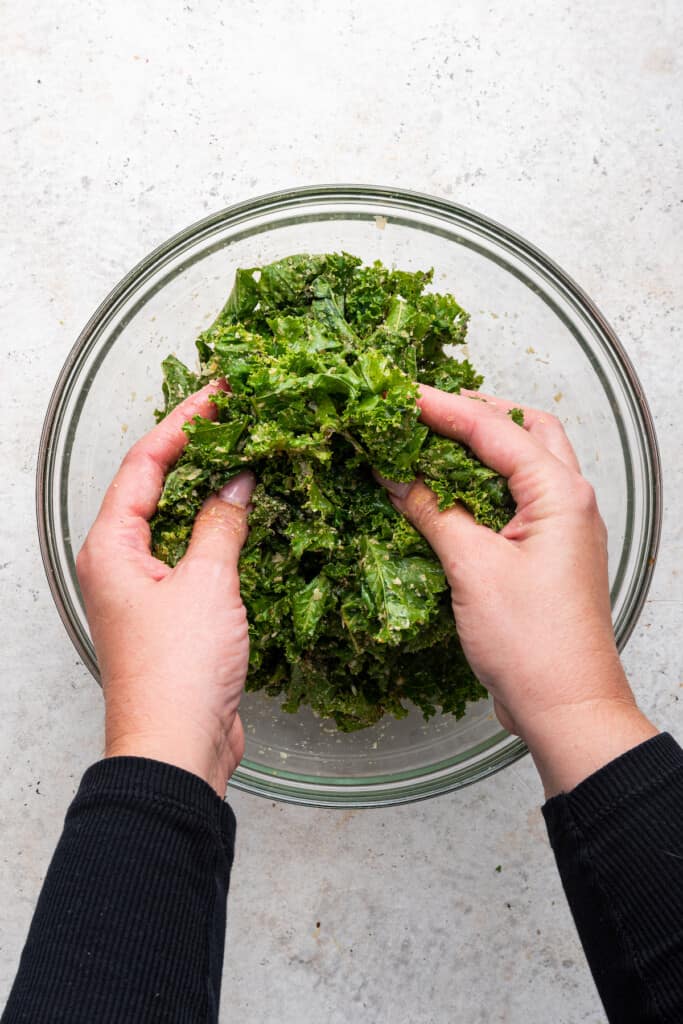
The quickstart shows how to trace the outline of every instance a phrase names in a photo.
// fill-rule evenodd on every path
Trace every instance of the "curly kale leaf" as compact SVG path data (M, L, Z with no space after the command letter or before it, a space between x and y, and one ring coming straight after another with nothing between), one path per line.
M164 399L164 409L155 411L156 420L159 421L181 402L200 387L200 379L198 375L192 372L175 356L171 354L162 363L163 378L162 383L162 392Z
M440 564L422 537L399 515L374 480L372 470L397 481L411 481L419 473L438 496L441 509L460 501L482 523L499 530L515 511L506 483L462 445L436 435L419 422L418 381L452 392L478 388L483 380L467 360L453 354L466 338L468 316L453 297L432 292L433 271L404 272L342 254L291 256L264 267L238 270L230 296L214 323L197 340L200 370L195 374L172 355L163 363L165 414L195 389L220 374L230 381L230 392L215 395L216 420L197 418L186 426L188 446L168 477L151 528L154 554L173 566L183 555L201 502L242 468L252 468L258 479L248 537L240 561L241 589L250 624L251 656L247 687L280 697L287 712L306 704L346 732L376 723L385 714L404 717L411 702L428 717L439 710L461 716L468 702L486 695L465 661L453 624L449 590Z
M395 645L418 626L427 624L437 607L439 594L447 588L443 570L430 559L415 557L392 557L391 545L363 535L360 541L361 596L370 614L382 624L375 638L380 642Z

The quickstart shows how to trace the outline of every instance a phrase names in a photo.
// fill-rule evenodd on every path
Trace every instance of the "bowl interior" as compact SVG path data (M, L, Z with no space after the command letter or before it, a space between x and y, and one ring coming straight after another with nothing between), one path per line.
M457 208L427 209L416 199L382 196L310 199L220 215L187 231L141 264L103 304L83 333L62 376L53 403L44 471L42 509L46 522L45 554L55 573L58 598L74 640L91 668L95 660L74 572L74 558L98 510L103 493L126 449L153 424L153 410L160 402L160 362L170 351L194 366L194 340L222 307L238 266L256 266L296 252L346 251L404 269L435 268L434 290L452 291L471 316L467 354L485 377L485 389L554 412L562 420L596 492L609 532L610 570L615 627L621 643L627 638L642 598L652 550L656 451L643 429L644 408L608 328L556 268L505 231ZM247 738L246 756L235 783L270 795L316 803L386 803L461 785L519 756L523 746L500 730L487 701L472 705L461 721L442 715L426 723L415 710L402 722L387 717L375 727L347 736L305 710L293 716L280 711L278 701L253 693L244 699L242 715Z

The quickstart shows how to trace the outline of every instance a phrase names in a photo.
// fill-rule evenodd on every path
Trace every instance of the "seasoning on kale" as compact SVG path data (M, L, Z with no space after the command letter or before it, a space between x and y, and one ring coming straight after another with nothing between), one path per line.
M464 658L453 625L449 591L440 564L423 538L398 514L372 476L371 467L394 481L410 481L419 473L438 496L441 509L462 501L478 521L498 530L512 517L514 506L505 482L460 444L437 436L418 421L417 380L451 392L479 388L482 379L466 359L456 359L443 348L464 343L469 318L452 296L425 291L433 272L400 272L345 254L294 255L260 268L238 270L232 292L215 322L197 341L201 370L194 374L172 355L164 363L164 415L200 385L221 375L229 380L231 392L216 395L217 421L197 419L186 427L189 444L167 480L151 527L154 553L172 566L183 555L200 503L240 469L252 467L258 479L248 537L240 562L241 589L250 622L251 654L247 688L280 696L287 712L306 704L346 732L374 724L386 713L403 718L411 701L428 717L439 710L461 716L467 703L486 695Z

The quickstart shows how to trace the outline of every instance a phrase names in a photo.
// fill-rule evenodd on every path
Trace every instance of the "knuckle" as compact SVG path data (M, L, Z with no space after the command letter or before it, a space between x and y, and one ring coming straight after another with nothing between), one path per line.
M246 523L247 519L246 510L236 505L224 502L219 499L215 498L209 500L202 509L197 520L197 524L202 531L215 531L239 536L246 535Z
M593 514L597 514L597 501L594 488L584 477L577 475L573 488L573 502L577 511L585 515Z
M104 523L96 522L91 529L76 557L75 563L77 576L81 583L91 581L97 574L113 564L120 564L120 552L113 544Z
M559 418L555 414L548 412L543 412L543 421L550 430L564 435L565 433L564 427Z
M142 445L141 441L137 441L126 453L123 458L121 464L121 468L128 470L132 469L139 470L143 461L145 454L145 450Z
M485 574L496 575L496 566L491 564L491 553L487 543L489 539L488 532L475 533L468 534L467 544L458 543L453 535L444 535L444 542L440 546L440 557L448 582L458 581L466 585L472 594L481 590L482 579ZM500 552L496 552L495 561L498 566L500 562ZM483 526L482 531L488 530Z
M85 576L91 575L96 567L102 547L97 521L91 528L83 544L76 557L76 568L79 579Z
M411 489L407 510L414 526L421 532L426 534L432 531L439 515L437 497L426 485Z
M140 448L139 447L140 442L138 441L126 452L121 461L121 467L126 468L133 464L135 464L139 457Z
M536 434L539 438L566 438L566 433L563 424L557 416L549 411L544 410L537 413L535 419L532 424L532 432Z
M248 639L248 632L249 626L246 608L240 600L240 605L236 608L234 621L235 627L235 639L242 640Z

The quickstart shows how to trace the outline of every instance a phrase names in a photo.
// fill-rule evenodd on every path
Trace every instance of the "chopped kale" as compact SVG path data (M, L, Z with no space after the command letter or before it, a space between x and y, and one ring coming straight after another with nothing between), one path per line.
M448 390L477 389L483 381L470 364L443 350L464 343L469 318L452 296L429 292L433 273L390 270L378 262L366 267L359 258L344 254L294 255L264 267L238 270L231 294L213 325L198 338L199 373L193 373L172 355L163 362L164 415L199 386L219 376L229 380L230 392L216 395L217 419L187 423L188 445L168 478L151 526L154 555L173 566L185 552L195 516L204 499L241 469L252 468L259 481L253 499L249 536L240 561L241 589L250 624L251 654L247 688L282 697L284 709L293 712L305 704L346 732L374 724L386 713L403 718L411 701L428 717L440 710L461 717L467 704L486 695L464 658L453 624L449 591L441 566L424 539L398 514L372 476L373 468L386 478L407 482L420 475L436 493L442 510L460 501L480 523L500 530L515 510L505 481L460 444L436 435L419 422L417 381ZM511 411L519 423L521 410Z
M518 425L523 426L524 424L524 411L520 408L516 407L511 409L510 409L508 414L513 421Z

